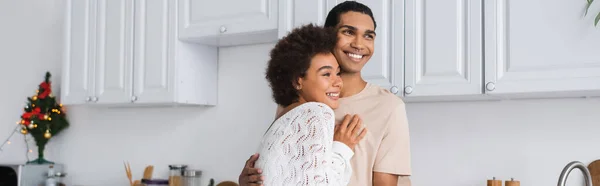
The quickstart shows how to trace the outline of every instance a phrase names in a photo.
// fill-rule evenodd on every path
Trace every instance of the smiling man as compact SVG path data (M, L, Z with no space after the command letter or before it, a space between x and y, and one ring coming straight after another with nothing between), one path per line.
M339 101L339 107L335 109L336 123L340 123L346 114L356 114L360 116L364 126L369 130L364 138L355 148L355 153L351 160L353 173L349 185L354 186L406 186L410 185L409 177L411 173L408 125L404 104L402 100L387 90L376 85L366 82L361 75L361 71L375 51L374 44L376 37L376 24L371 9L360 3L353 1L346 1L334 7L329 13L326 19L325 27L336 27L338 40L333 52L342 70L341 76L344 84ZM255 154L247 162L239 178L240 186L259 186L263 178L260 174L261 170L254 168L254 163L260 156ZM277 116L281 111L281 107L277 110Z

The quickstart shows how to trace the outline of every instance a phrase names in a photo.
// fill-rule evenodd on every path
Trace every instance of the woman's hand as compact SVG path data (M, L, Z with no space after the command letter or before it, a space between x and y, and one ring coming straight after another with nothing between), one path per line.
M362 121L358 115L351 116L346 114L343 121L340 125L335 125L334 141L338 141L343 143L353 150L357 143L365 137L367 130L365 127L361 132Z

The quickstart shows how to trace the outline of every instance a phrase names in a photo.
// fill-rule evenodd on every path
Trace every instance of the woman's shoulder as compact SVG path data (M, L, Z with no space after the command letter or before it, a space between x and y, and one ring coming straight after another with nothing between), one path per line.
M303 120L310 120L315 117L319 118L319 120L323 120L327 121L330 120L334 120L335 117L334 112L329 106L323 103L317 102L307 102L297 106L281 116L274 122L287 122L298 121L298 119Z
M334 111L327 105L323 103L317 102L308 102L307 103L303 103L303 104L298 106L296 114L298 115L309 116L313 116L322 117L325 119L331 119L335 118L334 115Z
M323 103L319 102L306 102L297 107L303 111L313 112L320 113L333 113L333 110L327 105Z

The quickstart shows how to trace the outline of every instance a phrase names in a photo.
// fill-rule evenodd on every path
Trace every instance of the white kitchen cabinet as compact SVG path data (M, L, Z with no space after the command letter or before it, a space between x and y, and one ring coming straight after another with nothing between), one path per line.
M542 97L548 94L561 93L567 92L566 96L579 92L589 96L600 89L600 31L593 26L594 15L583 16L583 10L587 1L539 0L516 1L500 0L490 0L485 2L485 89L487 94L502 96L526 95L526 97Z
M108 104L112 105L153 104L165 105L176 104L187 104L212 105L216 104L217 62L217 48L184 43L177 40L176 7L176 1L163 0L157 1L152 0L118 1L100 0L96 1L86 0L70 0L67 4L65 43L66 43L61 99L64 104Z
M179 0L179 38L183 40L214 46L226 46L263 43L273 42L277 40L278 28L279 0Z
M91 97L95 94L94 80L95 80L94 66L95 62L93 54L95 43L92 36L93 32L91 30L95 29L93 22L95 20L96 4L89 0L67 1L65 25L65 45L61 89L61 102L66 105L71 104L82 104L91 101Z
M278 38L282 38L295 28L311 23L323 26L330 7L327 0L313 0L309 1L303 0L284 0L279 2L279 11L280 9L279 17Z
M483 93L482 88L483 65L482 20L482 0L406 0L406 8L405 65L405 83L404 92L406 97L443 96L454 96L479 95Z
M133 53L133 27L132 22L134 9L132 1L123 1L97 0L95 12L93 25L95 26L94 31L90 33L94 39L90 42L93 46L94 54L94 90L95 94L91 97L91 101L99 103L118 103L128 101L131 96L132 86L131 76ZM72 46L76 48L81 46Z
M102 1L73 1L68 3L66 35L66 59L63 72L62 94L62 103L67 104L79 104L88 102L107 103L124 102L130 97L132 87L130 74L132 63L132 52L131 48L133 32L132 26L127 24L133 15L133 8L131 3L127 1ZM99 97L104 98L99 101Z

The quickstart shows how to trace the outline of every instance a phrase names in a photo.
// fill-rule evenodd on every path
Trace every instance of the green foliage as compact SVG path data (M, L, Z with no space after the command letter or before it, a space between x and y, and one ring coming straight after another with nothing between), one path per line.
M595 0L587 0L587 3L585 11L585 12L586 17L588 13L591 6L594 1ZM600 12L598 12L594 20L594 26L597 26L600 20Z

